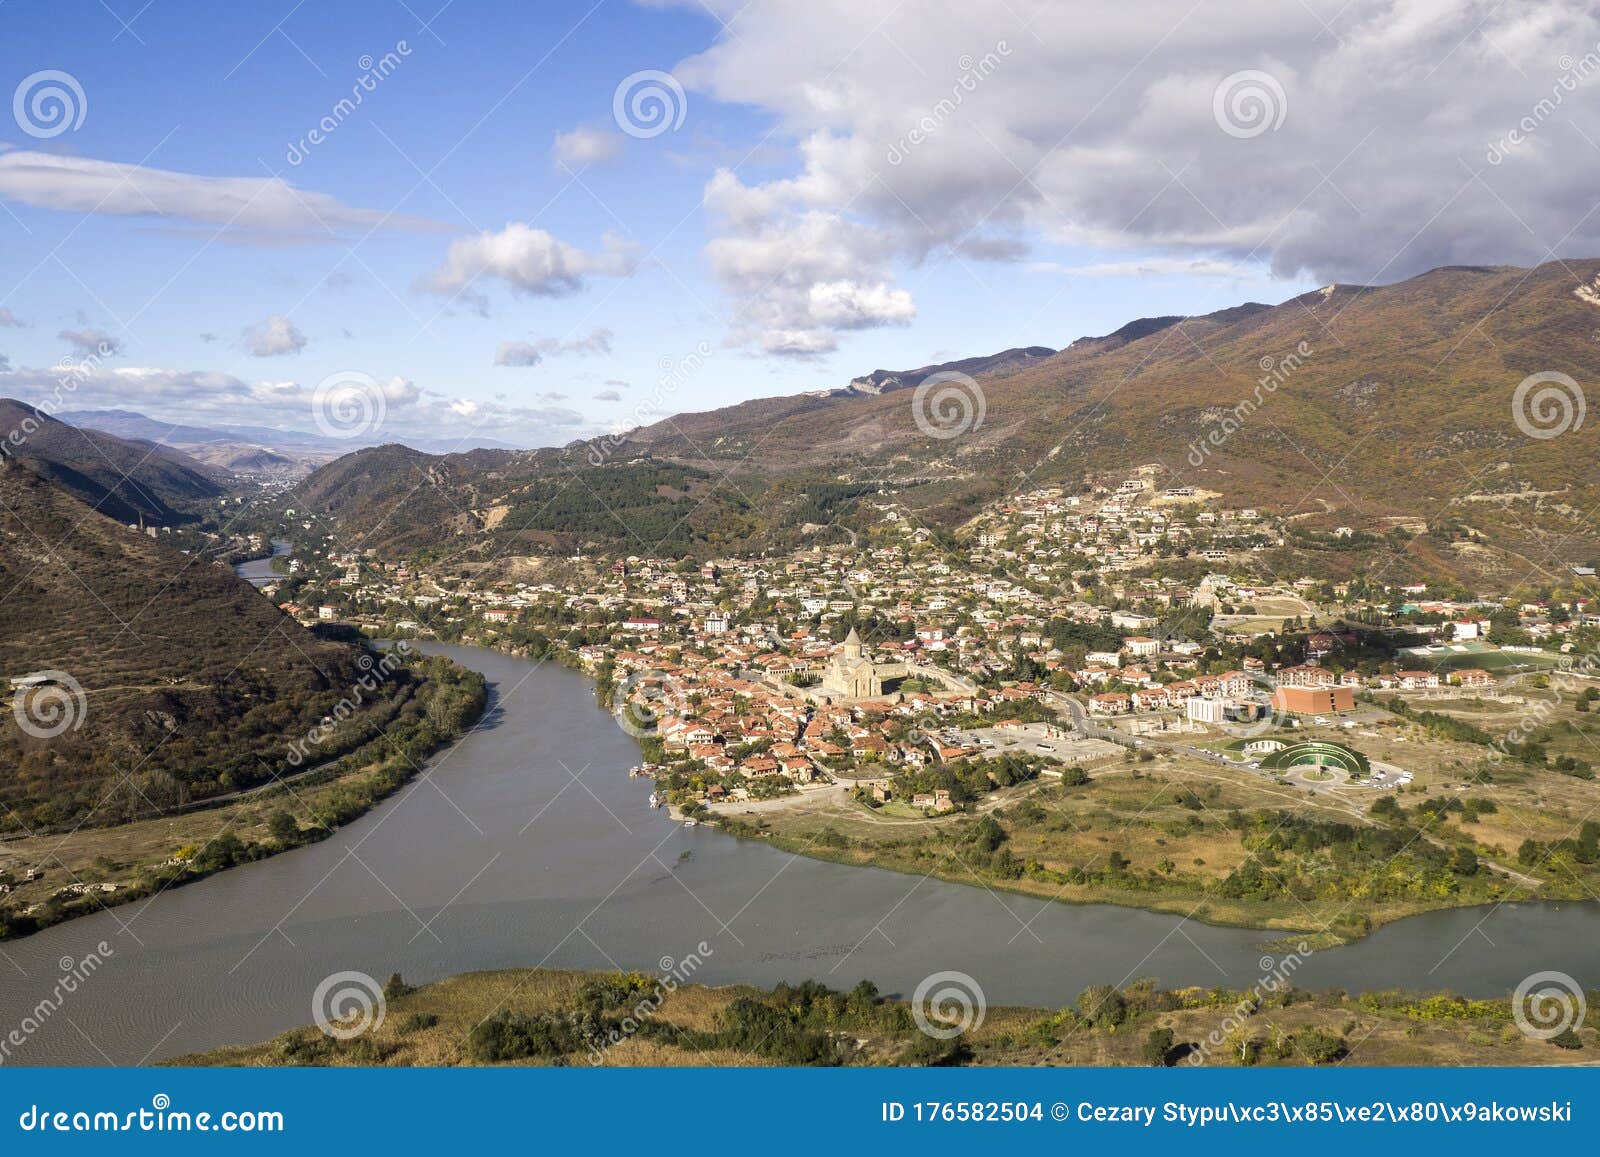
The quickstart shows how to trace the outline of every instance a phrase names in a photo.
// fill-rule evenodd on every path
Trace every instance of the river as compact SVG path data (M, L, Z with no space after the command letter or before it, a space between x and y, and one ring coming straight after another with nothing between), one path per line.
M771 983L810 977L841 987L871 977L885 993L907 993L934 971L959 970L976 979L990 1003L1064 1004L1086 986L1154 975L1164 985L1250 986L1261 976L1264 934L1124 908L1057 904L931 879L815 861L709 829L681 827L647 806L650 782L626 776L639 752L596 702L590 681L566 669L476 648L428 645L486 674L492 688L484 722L400 793L323 842L0 946L0 1036L22 1023L55 986L61 969L105 944L113 954L11 1053L11 1064L136 1064L227 1043L255 1041L312 1020L312 992L323 978L346 969L422 982L470 970L539 966L656 969L707 947L695 981ZM1355 945L1312 953L1293 976L1303 986L1452 988L1473 995L1503 994L1532 972L1557 968L1593 985L1600 976L1600 906L1521 904L1429 914L1390 925Z
M250 560L234 567L235 573L255 586L260 587L284 577L272 569L273 560L292 552L292 544L289 540L273 539L271 543L272 553L270 557Z

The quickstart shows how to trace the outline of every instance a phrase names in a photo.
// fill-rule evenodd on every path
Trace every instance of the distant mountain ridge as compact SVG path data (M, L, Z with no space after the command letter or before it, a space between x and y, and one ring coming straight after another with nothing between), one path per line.
M822 392L820 396L846 396L854 394L877 395L916 385L935 373L958 373L975 376L1017 367L1032 361L1052 356L1058 351L1042 345L1009 349L993 355L972 357L940 363L906 371L875 370L870 374L855 378L843 389Z
M174 525L194 519L197 505L215 499L227 491L227 475L169 447L69 425L28 404L0 398L0 450L102 513L125 524L142 520L153 525Z

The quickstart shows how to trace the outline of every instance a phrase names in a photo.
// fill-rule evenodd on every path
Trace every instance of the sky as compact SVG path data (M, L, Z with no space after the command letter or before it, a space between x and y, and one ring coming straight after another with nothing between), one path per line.
M1600 10L1589 3L1281 0L918 0L578 0L574 3L429 0L213 3L167 0L6 0L0 4L0 393L61 410L121 408L184 424L249 424L319 432L361 443L554 445L760 396L839 387L874 368L904 369L1026 344L1060 347L1142 316L1204 313L1249 300L1278 302L1329 282L1389 283L1446 263L1517 264L1600 254Z

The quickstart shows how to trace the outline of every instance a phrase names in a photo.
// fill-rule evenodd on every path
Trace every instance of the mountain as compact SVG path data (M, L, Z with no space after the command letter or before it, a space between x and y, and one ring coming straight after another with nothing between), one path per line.
M332 710L363 673L359 649L318 639L226 569L174 550L99 513L19 462L0 463L0 671L11 679L48 671L53 682L0 714L0 816L34 827L84 821L102 823L262 783L287 770L287 747Z
M122 438L149 441L181 451L190 457L209 466L230 472L261 474L305 473L349 451L350 446L342 440L299 431L252 426L205 427L171 423L126 410L63 411L56 417L79 428L96 430Z
M128 524L143 519L147 524L169 526L192 520L198 505L214 500L227 490L227 474L171 448L70 425L22 402L0 398L0 455L18 460L109 517Z
M823 396L846 396L854 394L877 395L919 384L924 378L941 373L956 373L974 376L989 374L1022 366L1032 361L1052 356L1056 351L1042 345L1009 349L993 355L973 357L926 366L906 371L875 370L870 374L854 379L842 390L826 392Z
M925 366L913 370L893 371L880 369L852 380L846 387L790 395L756 399L714 411L680 415L629 433L629 441L647 444L659 438L714 438L727 425L767 426L830 408L833 403L864 397L876 397L915 386L933 374L956 374L985 378L1013 372L1054 355L1055 351L1045 346L1030 346Z
M226 426L206 427L172 423L132 411L114 409L100 410L63 411L56 416L73 425L97 429L120 437L175 444L197 444L209 442L250 442L266 445L327 450L347 449L347 444L337 439L296 430L254 426Z
M680 415L616 438L475 462L465 457L407 459L406 473L439 488L418 518L396 503L385 510L383 537L409 545L450 543L466 552L531 552L550 546L715 551L791 540L806 521L828 525L865 494L892 496L930 525L956 529L981 503L1028 486L1051 484L1078 490L1151 466L1164 486L1191 486L1282 515L1307 532L1347 525L1376 536L1374 553L1285 557L1282 565L1336 571L1381 560L1395 572L1456 575L1492 581L1542 581L1595 553L1587 512L1600 503L1600 423L1582 421L1587 391L1600 380L1600 260L1555 262L1533 269L1448 266L1386 287L1331 285L1276 305L1247 303L1197 317L1145 319L1051 355L997 356L1004 363L973 374L978 390L952 383L918 401L910 373L866 375L864 388L760 399L706 413ZM320 499L359 519L360 495L340 487L337 463L312 477ZM454 511L436 534L422 520ZM1568 375L1571 385L1534 378L1546 372Z

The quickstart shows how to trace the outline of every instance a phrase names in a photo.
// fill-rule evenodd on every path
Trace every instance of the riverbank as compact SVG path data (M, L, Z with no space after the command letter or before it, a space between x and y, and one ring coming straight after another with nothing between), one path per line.
M398 975L366 992L360 1015L291 1031L264 1042L178 1057L172 1064L209 1066L439 1066L517 1064L617 1066L900 1065L1291 1066L1344 1063L1374 1066L1544 1065L1582 1063L1600 1046L1594 1013L1556 1041L1534 1038L1519 1028L1509 999L1471 1001L1446 995L1315 993L1295 988L1288 957L1275 974L1248 991L1193 988L1163 991L1148 982L1087 987L1068 1008L988 1007L970 977L950 974L946 999L931 1007L880 995L868 981L842 992L813 983L765 990L745 985L713 987L693 983L690 963L661 974L526 969L471 973L412 989Z
M443 657L412 656L405 669L414 676L397 701L380 700L368 709L385 713L374 737L342 756L266 786L147 819L108 827L79 827L66 833L38 833L0 843L6 861L30 866L12 874L12 890L0 912L0 941L25 936L62 922L160 894L231 868L321 841L399 790L420 771L423 761L462 736L480 720L488 702L484 677Z
M1219 785L1176 762L1099 773L1086 784L1065 789L1053 781L1035 781L991 793L974 810L928 819L886 818L847 793L835 790L792 807L751 809L732 804L695 812L701 821L737 837L758 839L782 851L857 867L872 867L1070 905L1112 905L1180 916L1207 925L1309 937L1318 948L1354 942L1385 926L1423 913L1533 898L1518 882L1481 866L1470 876L1457 876L1432 861L1449 856L1402 826L1379 829L1382 845L1358 851L1361 828L1311 796L1281 799L1244 784ZM1578 883L1538 898L1587 899ZM1196 807L1209 787L1218 793Z
M841 789L810 790L772 802L699 806L683 775L658 777L655 788L675 804L669 813L809 858L856 867L871 867L1069 905L1107 905L1171 914L1214 926L1309 937L1320 948L1352 943L1383 927L1425 913L1527 900L1586 900L1600 884L1594 863L1581 863L1559 825L1562 812L1576 815L1592 785L1553 773L1504 774L1491 794L1505 806L1466 811L1457 797L1425 798L1452 788L1459 771L1420 772L1411 801L1380 818L1365 811L1381 794L1370 789L1358 797L1315 791L1164 750L1150 750L1095 767L1082 784L1042 778L982 795L966 809L938 817L887 815ZM1531 833L1548 838L1541 880L1502 866L1515 861L1515 842ZM615 715L605 668L594 670L554 645L544 654L593 681L599 706ZM667 758L652 735L629 732L647 762ZM488 649L518 653L491 640Z
M63 966L106 944L116 951L64 1011L39 1025L12 1054L20 1065L144 1064L233 1043L265 1040L309 1021L314 995L329 977L351 971L430 982L490 968L655 969L665 954L681 960L701 942L715 950L691 976L696 983L769 985L811 979L839 988L870 977L887 992L911 993L933 973L954 969L976 978L991 1003L1056 1009L1090 984L1153 976L1164 986L1250 987L1263 973L1264 935L1125 907L1063 903L787 854L761 841L673 823L647 805L648 785L623 771L638 760L638 747L596 709L592 684L553 663L538 664L486 650L418 642L419 651L443 655L484 674L494 695L481 724L427 766L427 775L322 841L0 946L14 982L0 986L0 1026L28 1024ZM1307 989L1359 991L1375 985L1447 988L1475 998L1501 998L1534 972L1557 970L1582 979L1600 976L1600 905L1507 904L1418 915L1347 946L1306 953L1293 979Z

